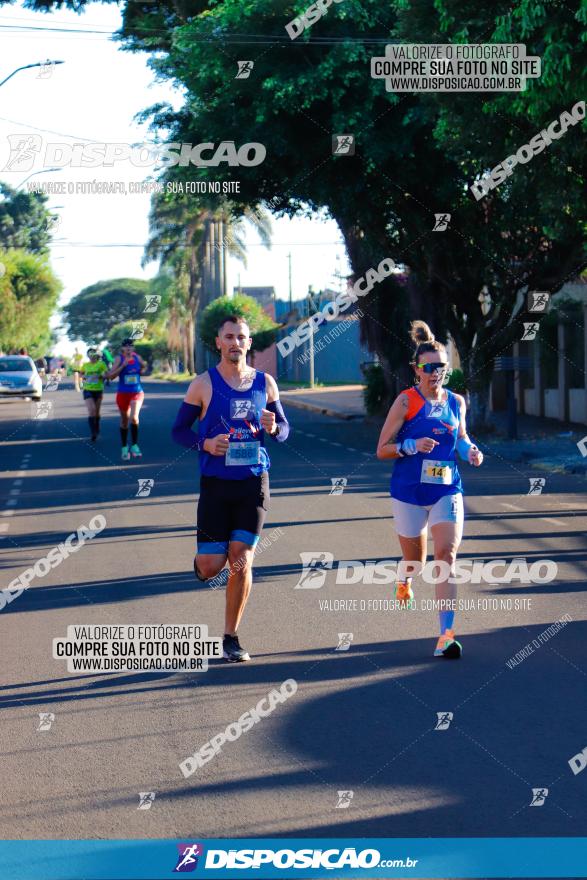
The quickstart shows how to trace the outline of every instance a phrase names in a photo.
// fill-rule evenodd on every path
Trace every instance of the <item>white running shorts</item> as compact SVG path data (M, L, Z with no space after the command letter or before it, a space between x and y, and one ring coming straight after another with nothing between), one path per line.
M392 510L398 535L405 537L417 537L425 530L428 525L432 526L442 522L452 522L457 524L458 530L457 532L459 543L462 537L464 521L464 514L463 497L461 493L444 495L434 505L424 506L415 505L396 499L392 498Z

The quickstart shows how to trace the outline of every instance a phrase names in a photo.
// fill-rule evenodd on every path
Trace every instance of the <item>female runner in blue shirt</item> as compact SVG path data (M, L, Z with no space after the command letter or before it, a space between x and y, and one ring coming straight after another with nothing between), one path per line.
M127 338L121 342L121 353L115 359L111 368L106 375L110 379L118 377L118 390L116 396L116 401L120 414L121 456L124 461L134 458L139 458L143 456L138 445L139 415L144 399L144 393L141 382L141 375L146 372L147 366L143 360L134 350L133 339ZM129 419L132 445L129 452L128 439Z
M481 466L483 455L467 436L465 416L466 410L464 398L442 387L449 367L445 346L436 341L427 324L417 320L411 324L411 339L417 345L412 363L417 379L417 385L401 393L392 404L379 438L377 458L396 460L390 488L394 518L404 563L396 585L395 597L405 606L413 600L410 574L420 572L426 560L428 524L434 541L434 560L448 564L443 567L453 573L456 556L462 538L464 514L461 483L455 453L474 466ZM436 583L436 598L439 602L440 635L433 655L439 657L460 658L463 646L455 639L453 626L456 584L441 574Z

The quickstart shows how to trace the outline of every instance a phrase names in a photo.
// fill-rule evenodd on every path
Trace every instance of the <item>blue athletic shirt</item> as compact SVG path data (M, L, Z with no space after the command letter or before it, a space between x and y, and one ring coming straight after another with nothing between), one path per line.
M200 474L230 480L242 480L269 470L270 460L264 444L264 431L260 424L261 413L267 402L265 372L256 371L251 388L246 391L233 389L222 377L217 368L213 367L208 371L212 385L212 397L206 413L199 423L199 434L200 440L214 437L220 434L229 434L229 448L225 456L216 456L204 451L199 452Z
M427 401L416 386L402 392L408 399L408 408L406 418L396 438L397 442L407 439L432 438L440 443L429 453L417 453L396 459L390 485L390 493L393 498L419 506L430 506L445 495L463 493L462 485L456 459L456 444L461 414L459 401L455 394L446 389L447 399L441 403Z
M141 392L142 390L140 371L141 365L136 355L133 355L130 361L122 370L118 376L118 390L121 392Z

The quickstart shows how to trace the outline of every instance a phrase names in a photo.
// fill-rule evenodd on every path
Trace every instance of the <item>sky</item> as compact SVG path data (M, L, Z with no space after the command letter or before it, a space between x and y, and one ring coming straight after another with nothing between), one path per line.
M0 8L0 83L18 67L51 59L64 64L19 71L0 87L0 181L15 187L25 183L29 175L43 168L42 157L49 144L73 145L88 142L132 144L153 140L145 123L141 127L133 120L136 113L162 100L177 108L183 104L182 93L167 83L157 82L148 65L148 53L125 53L110 36L122 23L118 6L95 4L80 14L64 10L47 14L26 11L20 4ZM51 263L63 286L61 306L87 286L106 279L123 277L150 278L157 273L157 263L140 266L148 233L149 194L67 193L49 195L48 208L59 218L51 248ZM239 283L243 286L275 286L277 298L289 297L288 253L292 253L292 288L294 301L306 296L308 287L340 289L335 276L350 272L341 235L333 220L274 218L271 250L264 249L252 227L247 230L247 268L231 257L228 262L228 293ZM73 183L103 181L144 181L152 169L137 167L127 161L108 168L66 168L32 176L30 183ZM14 164L10 146L28 145L34 151ZM56 351L71 355L76 343L62 340Z

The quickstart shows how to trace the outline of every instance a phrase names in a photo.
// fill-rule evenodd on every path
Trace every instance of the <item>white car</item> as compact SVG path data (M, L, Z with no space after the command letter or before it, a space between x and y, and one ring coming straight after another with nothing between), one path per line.
M8 356L0 356L0 396L31 398L37 401L41 399L43 387L41 378L31 357L18 355L10 355Z

